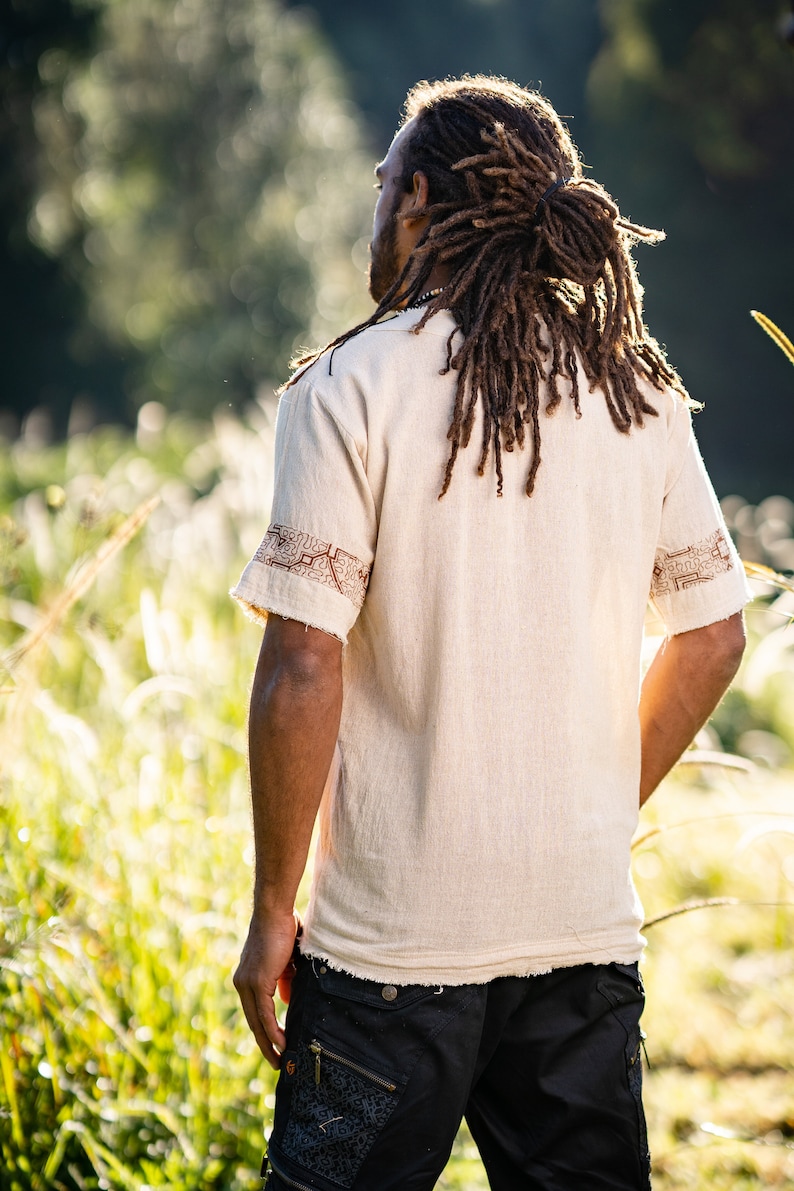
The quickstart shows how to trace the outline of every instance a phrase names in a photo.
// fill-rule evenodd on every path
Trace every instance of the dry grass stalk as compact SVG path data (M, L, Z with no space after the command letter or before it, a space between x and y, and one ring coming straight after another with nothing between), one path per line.
M769 584L790 592L794 593L794 578L783 575L769 567L755 562L744 560L743 565L748 578Z
M647 930L662 922L696 910L729 906L782 907L789 907L794 906L794 902L786 901L758 901L735 897L716 897L710 898L696 899L679 904L672 909L647 920L643 924L642 929Z
M757 817L764 820L778 818L790 820L792 816L787 812L778 812L764 808L759 810L752 809L728 812L695 817L668 824L661 824L651 827L632 841L631 851L637 850L650 840L668 832L694 826L714 823L721 820L729 820L750 817Z
M695 910L725 906L736 906L742 904L742 899L734 897L716 897L692 900L678 905L672 909L645 921L641 929L646 930L664 921Z
M689 749L680 758L676 765L717 766L724 768L733 769L751 774L758 768L751 760L717 750Z
M753 309L750 313L755 320L780 348L784 353L792 364L794 364L794 344L774 322L762 313Z
M104 541L91 559L79 567L73 578L60 594L37 627L26 634L21 643L4 658L2 664L5 670L10 673L19 666L21 662L35 651L60 624L73 606L90 588L101 570L140 530L161 499L156 494L144 502Z

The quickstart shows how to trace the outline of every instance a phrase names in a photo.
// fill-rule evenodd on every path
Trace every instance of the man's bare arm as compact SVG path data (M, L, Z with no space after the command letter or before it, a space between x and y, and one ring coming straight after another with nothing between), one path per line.
M689 745L717 705L737 670L744 650L745 638L742 614L738 613L726 620L669 638L662 645L644 679L639 706L642 747L640 806L644 803Z
M249 721L249 756L256 862L253 914L248 935L234 979L247 1020L264 1057L277 1069L285 1040L276 1018L273 998L280 979L284 999L288 999L289 969L298 922L294 909L295 895L306 864L314 824L337 739L342 704L341 643L334 637L296 622L273 616L268 620L253 683Z

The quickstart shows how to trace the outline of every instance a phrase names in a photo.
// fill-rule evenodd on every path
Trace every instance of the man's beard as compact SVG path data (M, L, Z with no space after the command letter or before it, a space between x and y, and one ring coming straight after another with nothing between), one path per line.
M397 224L393 215L385 221L381 235L370 244L370 262L368 274L368 292L378 305L399 278L402 271L399 262L397 252Z

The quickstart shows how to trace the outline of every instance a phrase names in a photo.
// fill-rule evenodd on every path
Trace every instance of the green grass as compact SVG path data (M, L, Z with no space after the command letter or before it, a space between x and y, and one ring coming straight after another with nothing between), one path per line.
M643 967L648 993L645 1027L651 1070L646 1073L646 1099L655 1175L654 1188L712 1187L788 1187L794 1177L794 1102L791 1071L794 1054L794 949L794 824L791 777L757 773L708 783L671 779L648 807L648 818L671 825L648 846L639 847L635 860L638 883L649 917L688 899L730 899L729 904L695 910L656 924L647 933L649 944Z
M228 421L201 438L194 427L173 424L147 452L103 435L31 458L18 447L14 503L6 523L4 632L8 672L2 676L2 846L6 862L0 885L3 926L0 962L3 1079L0 1083L0 1159L9 1187L241 1188L256 1185L272 1081L240 1018L230 978L247 921L251 865L245 750L246 695L258 642L225 595L239 561L268 512L269 427L261 418L259 432ZM79 578L122 519L156 492L162 499L138 534L97 572L90 590L25 653L38 620ZM203 496L199 485L211 470L216 481ZM251 492L241 489L250 470Z
M106 430L43 451L19 442L0 454L0 652L0 844L0 1166L7 1191L155 1187L239 1191L255 1187L275 1082L243 1023L230 979L247 926L252 862L245 757L245 706L260 636L225 595L267 524L273 435L269 413L255 406L246 422L224 418L206 428L182 418L146 421L137 441ZM644 829L661 828L636 849L637 879L651 918L693 899L735 899L738 903L691 911L652 926L644 968L649 992L647 1098L657 1189L785 1187L794 1180L794 1097L791 1092L794 988L794 814L790 771L763 765L749 772L697 766L684 768L657 793L644 816ZM751 614L753 653L703 748L752 746L782 759L794 752L794 676L787 604L768 595ZM463 1130L441 1185L462 1190L486 1186L479 1158Z

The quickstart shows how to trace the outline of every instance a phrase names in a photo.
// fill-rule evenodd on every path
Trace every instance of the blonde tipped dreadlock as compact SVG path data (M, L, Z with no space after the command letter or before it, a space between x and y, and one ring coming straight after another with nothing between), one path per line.
M429 186L428 225L400 276L382 298L373 316L327 345L334 349L393 309L417 302L436 266L447 265L452 279L425 307L416 332L440 309L451 310L463 339L452 348L458 330L449 337L445 370L458 372L449 437L451 446L439 497L447 492L459 450L469 445L478 401L484 413L478 472L482 475L493 448L498 495L503 491L502 452L524 447L529 424L533 452L525 491L531 496L541 460L540 395L544 381L548 383L547 415L561 404L560 379L568 379L577 416L581 413L577 357L581 358L590 390L602 388L614 426L623 434L657 413L640 392L637 378L644 377L660 390L669 385L687 399L682 382L644 325L641 288L629 250L634 242L657 243L665 234L626 221L601 185L584 177L577 149L550 103L539 94L500 79L466 76L458 80L418 84L407 96L404 123L412 122L401 160L403 190L410 192L415 171L426 174ZM319 358L319 351L297 362L305 367Z

